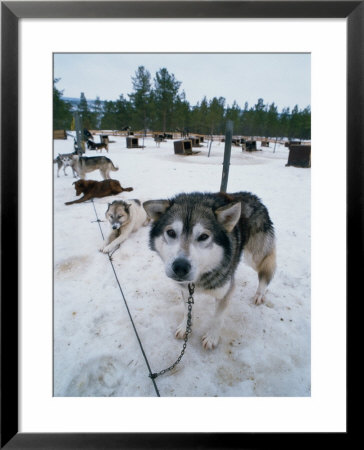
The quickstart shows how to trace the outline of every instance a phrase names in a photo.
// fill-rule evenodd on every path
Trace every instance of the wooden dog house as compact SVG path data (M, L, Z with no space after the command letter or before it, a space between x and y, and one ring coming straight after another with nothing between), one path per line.
M193 148L194 147L200 147L200 138L195 136L191 136L190 135L189 140L191 140Z
M256 145L256 141L247 141L245 142L246 150L247 151L256 151L257 149Z
M53 139L61 139L66 140L67 138L67 134L65 130L53 130Z
M188 155L192 155L192 142L189 138L188 140L184 140L176 141L174 143L174 153L177 154Z
M289 147L288 148L292 145L301 145L301 141L288 141L290 142L285 142L285 147Z
M126 147L129 148L141 148L141 146L139 146L139 139L135 137L126 137Z
M197 134L196 137L199 138L201 144L202 143L204 142L204 135L201 135Z
M285 167L290 166L305 168L311 168L311 145L298 145L290 145L289 150L289 154L288 161Z

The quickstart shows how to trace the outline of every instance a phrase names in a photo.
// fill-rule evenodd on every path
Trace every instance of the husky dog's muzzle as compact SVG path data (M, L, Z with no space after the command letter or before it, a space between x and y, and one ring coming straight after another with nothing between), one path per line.
M119 229L121 225L121 224L117 222L112 224L112 229L115 230Z
M168 275L170 277L176 281L182 282L183 281L191 281L191 269L192 267L190 263L187 259L180 257L176 259L175 259L171 266L171 270L172 269Z

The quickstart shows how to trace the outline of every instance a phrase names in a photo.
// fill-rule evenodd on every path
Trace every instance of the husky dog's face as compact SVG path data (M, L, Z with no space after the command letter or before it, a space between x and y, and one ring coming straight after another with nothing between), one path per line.
M117 230L127 222L128 222L130 214L129 207L130 209L130 205L125 202L121 201L115 201L109 205L105 215L111 226L113 230Z
M72 161L72 158L68 156L65 156L61 157L61 159L65 167L70 166Z
M164 263L166 275L179 283L197 282L201 276L216 268L222 262L224 255L224 249L229 245L227 233L233 229L240 216L240 203L235 203L228 208L224 207L214 212L210 207L196 204L171 204L166 200L145 202L143 205L150 217L155 221L151 231L151 248L157 251Z

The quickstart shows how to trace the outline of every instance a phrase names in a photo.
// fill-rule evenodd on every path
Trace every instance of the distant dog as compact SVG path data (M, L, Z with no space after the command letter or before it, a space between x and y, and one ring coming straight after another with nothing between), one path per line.
M142 226L148 224L149 219L140 201L135 199L136 200L126 200L128 201L117 200L107 206L108 208L105 215L110 224L112 229L111 233L105 243L100 250L105 253L109 253L117 249L123 241L124 241L129 237L131 233L137 231Z
M101 175L103 179L110 179L110 171L115 171L119 170L118 167L115 167L112 161L108 158L104 156L88 157L76 155L72 155L72 158L67 162L77 173L81 179L85 179L85 174L95 170L99 170Z
M154 141L155 141L157 147L160 147L160 143L163 142L165 142L165 138L164 140L163 136L159 135L155 135L154 137Z
M108 196L115 195L124 191L128 192L133 191L133 187L123 188L118 180L109 179L101 181L89 180L85 180L81 179L74 182L77 197L83 193L84 196L76 200L64 203L67 205L84 202L93 198L99 198Z
M262 303L266 289L274 274L276 267L275 238L273 226L266 208L256 196L246 191L231 194L217 193L201 193L181 194L170 200L153 200L145 202L143 206L153 221L150 233L150 247L159 254L164 263L167 276L175 281L181 289L185 304L188 296L187 290L189 283L195 284L196 289L216 297L216 311L209 329L201 339L204 349L211 349L217 346L223 321L223 313L234 290L234 275L243 251L247 262L258 272L259 284L254 299L255 304ZM184 338L186 329L187 313L176 331L176 338Z
M61 157L59 153L58 155L53 161L54 164L57 164L57 177L59 177L59 172L62 167L63 167L64 175L67 176L67 174L65 170L66 168L63 163Z
M87 140L87 148L93 150L100 150L101 153L102 151L102 149L105 148L105 149L108 153L108 144L103 142L101 143L96 143L91 140Z
M75 153L69 153L65 154L58 154L58 155L53 161L53 163L57 164L57 177L59 177L59 172L62 167L63 167L64 175L67 176L66 169L69 165L70 164L67 164L66 160L70 159ZM73 172L75 176L75 172L73 170Z

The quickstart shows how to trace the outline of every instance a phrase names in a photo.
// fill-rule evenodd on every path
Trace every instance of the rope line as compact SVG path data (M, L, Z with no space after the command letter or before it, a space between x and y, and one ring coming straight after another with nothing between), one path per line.
M120 291L126 308L133 328L141 350L149 372L149 377L152 380L157 396L160 397L159 391L155 381L152 377L152 372L146 355L138 333L131 314L125 297L120 283L112 260L111 255L107 255L109 260ZM93 199L91 199L97 220L102 237L104 240L104 236L101 227L100 223L94 203Z

